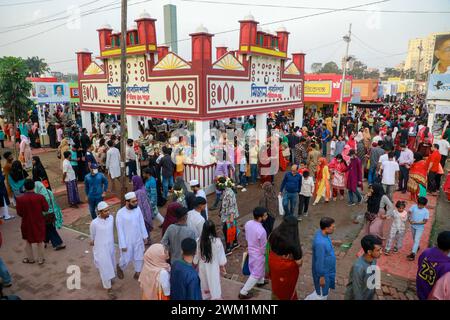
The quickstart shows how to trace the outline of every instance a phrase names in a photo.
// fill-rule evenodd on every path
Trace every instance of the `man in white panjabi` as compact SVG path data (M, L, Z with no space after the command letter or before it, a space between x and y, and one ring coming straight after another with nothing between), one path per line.
M108 144L108 150L106 154L106 168L112 180L112 190L115 190L115 179L120 177L121 175L120 160L120 151L116 148L115 148L112 140L109 140L107 144Z
M138 201L135 192L130 192L125 195L126 205L117 212L116 223L120 252L120 260L117 266L117 274L119 279L123 279L124 275L123 271L132 260L135 270L134 279L138 279L143 266L145 246L147 242L148 234L145 225L142 213L138 206Z
M93 254L95 266L98 268L104 289L106 289L109 297L113 300L117 298L116 297L112 289L112 279L116 277L115 270L116 261L115 257L114 234L114 217L109 214L109 205L103 201L97 205L97 212L98 216L91 222L90 227L91 246L93 246Z
M202 216L201 213L204 209L206 206L206 201L204 198L200 197L196 197L195 200L194 205L194 209L188 212L187 223L188 227L190 227L195 231L196 235L196 239L197 239L201 236L205 220Z

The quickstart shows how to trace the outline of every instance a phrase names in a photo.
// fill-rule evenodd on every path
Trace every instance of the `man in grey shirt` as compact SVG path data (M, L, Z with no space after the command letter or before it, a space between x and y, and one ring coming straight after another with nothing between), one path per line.
M196 234L195 230L187 225L187 214L189 210L185 207L181 207L176 209L175 214L177 219L177 223L169 226L166 231L161 241L164 247L169 251L171 263L177 260L182 260L182 253L181 244L184 239L189 238L196 240Z
M346 290L344 300L373 300L378 279L376 279L377 275L376 268L376 259L380 258L382 247L382 241L379 237L372 235L365 235L361 241L361 245L365 253L355 261L351 269L349 276L349 282Z
M383 146L383 141L378 141L378 145L376 147L372 147L370 151L370 164L368 176L368 184L371 185L375 183L376 181L376 177L377 167L380 157L385 154L385 150L381 147Z

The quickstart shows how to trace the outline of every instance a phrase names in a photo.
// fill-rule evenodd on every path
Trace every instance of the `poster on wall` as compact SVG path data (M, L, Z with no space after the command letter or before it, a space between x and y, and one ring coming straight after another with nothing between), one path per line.
M45 106L43 105L38 105L37 108L38 112L39 130L39 134L41 135L45 135L47 134L46 127L45 110L44 111Z
M437 35L435 41L433 54L432 68L431 68L428 86L427 99L430 100L450 100L450 33L445 34Z
M427 100L450 100L450 74L431 74L428 85Z
M47 103L63 103L70 102L70 91L67 83L60 83L38 82L34 82L31 95L31 99L35 100L38 104Z

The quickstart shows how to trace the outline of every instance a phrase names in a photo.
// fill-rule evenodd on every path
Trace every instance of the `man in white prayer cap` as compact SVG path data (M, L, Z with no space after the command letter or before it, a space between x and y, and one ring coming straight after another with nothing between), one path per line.
M117 266L117 274L119 279L123 279L124 275L123 271L131 261L133 261L135 272L134 279L138 280L143 265L145 246L147 242L148 234L145 225L142 213L138 206L138 201L135 192L130 192L125 195L126 205L118 211L116 218L116 223L120 252L120 260Z
M112 279L116 278L115 269L116 261L115 257L114 234L114 217L110 213L109 205L106 202L102 201L97 206L97 217L90 223L90 234L91 240L90 245L93 246L93 252L94 262L99 271L103 286L107 291L109 298L113 300L117 298L112 289Z
M207 200L205 191L202 189L201 189L199 181L194 179L190 181L190 187L196 197L201 197ZM205 220L208 220L208 208L207 203L204 211L202 211L202 215Z

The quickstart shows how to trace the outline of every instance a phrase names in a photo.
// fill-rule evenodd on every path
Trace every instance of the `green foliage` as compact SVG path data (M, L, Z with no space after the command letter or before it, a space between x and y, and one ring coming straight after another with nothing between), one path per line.
M394 68L385 68L384 71L384 76L385 78L396 77L400 77L401 75L401 71Z
M333 73L338 74L342 73L342 71L335 62L331 61L329 62L327 62L321 69L319 73Z
M49 71L50 69L48 65L43 58L40 58L36 56L32 57L28 57L25 61L29 69L29 75L33 77L39 77L43 74Z
M16 115L16 120L26 118L28 110L33 106L33 102L29 98L32 85L26 78L29 74L29 70L26 63L22 58L10 57L0 58L0 106L2 107L4 115L12 121L14 118L14 110Z

